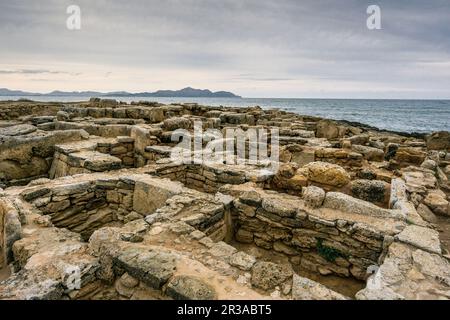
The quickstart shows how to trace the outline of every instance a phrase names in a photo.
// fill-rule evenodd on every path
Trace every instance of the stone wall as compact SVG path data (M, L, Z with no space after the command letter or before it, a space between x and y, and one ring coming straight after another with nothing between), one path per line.
M84 123L69 122L59 121L54 123L54 130L74 130L78 129L78 130L82 129L89 133L90 135L94 135L104 137L130 136L130 131L132 126L127 124L98 124L86 122Z
M292 263L297 264L306 269L326 275L331 273L346 277L350 276L363 280L367 277L366 272L367 268L372 265L377 265L387 247L393 240L392 236L396 233L395 226L405 226L400 216L396 216L397 212L379 208L369 203L361 202L366 208L361 207L361 212L352 212L353 204L357 207L358 203L351 203L346 211L344 203L352 198L345 195L331 192L327 195L317 187L310 187L309 200L282 194L275 193L271 191L267 192L253 188L243 189L236 188L231 193L237 197L233 204L232 215L236 231L235 236L236 240L243 243L249 243L268 250L274 250L289 256ZM334 197L342 199L343 203L339 203L338 208L328 209L336 206L332 204ZM308 202L319 208L313 210L307 206ZM384 226L382 220L390 222L391 226Z
M134 150L136 161L136 166L141 167L145 165L150 158L145 149L149 146L156 145L159 141L157 135L161 133L161 129L153 128L146 125L139 126L134 126L131 130L130 135L134 140L134 144L135 148Z
M63 144L55 146L55 153L49 175L50 179L66 176L83 173L108 171L117 169L134 167L135 160L134 153L134 139L127 136L120 136L114 139L103 139L93 140L89 142L77 144Z
M181 182L190 188L204 192L211 193L215 193L223 186L229 184L236 185L248 182L253 182L258 186L262 188L268 185L273 175L270 171L254 166L225 165L221 164L184 164L179 165L167 161L166 165L163 163L152 165L146 167L149 173L158 176Z
M135 119L144 119L151 123L157 123L162 121L165 119L164 108L159 107L137 106L126 106L116 105L113 107L109 106L107 107L105 106L101 107L95 106L81 107L69 106L61 109L69 114L71 118L77 117L106 118L118 118L122 119L126 118Z
M113 156L119 158L122 162L122 167L134 167L135 162L134 157L134 139L128 136L117 136L116 141L112 143L98 143L96 151Z
M0 105L0 119L9 120L16 119L20 117L33 115L37 116L42 115L55 115L62 106L62 104L49 102L47 103L35 103L35 102L31 104L26 102L15 102L11 103L3 102Z
M361 167L363 162L362 163L363 158L362 154L357 152L352 152L351 150L331 148L320 148L315 151L315 161L320 161L327 162L340 165L344 167Z
M2 137L3 143L0 143L0 183L8 185L23 185L34 179L41 177L46 177L50 168L55 150L54 146L59 143L71 141L81 141L86 133L81 130L67 130L65 131L55 131L43 134L17 137Z
M72 183L46 188L39 187L30 189L23 192L22 196L25 200L30 202L45 215L49 216L50 221L56 226L62 228L67 228L72 231L80 233L83 239L87 240L94 230L114 222L120 223L141 217L143 217L133 211L133 204L134 182L117 178L116 180L112 179Z

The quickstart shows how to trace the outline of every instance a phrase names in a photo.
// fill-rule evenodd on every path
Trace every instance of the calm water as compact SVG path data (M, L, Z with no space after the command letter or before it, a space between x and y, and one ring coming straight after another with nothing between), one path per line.
M450 100L357 100L335 99L286 99L254 98L175 98L135 97L131 98L111 97L121 101L127 102L143 100L165 103L194 102L205 105L218 106L254 106L258 105L264 108L278 108L306 115L318 116L332 119L354 121L363 123L383 129L407 132L426 132L442 130L450 131ZM40 101L62 101L66 102L86 100L90 98L72 97L25 97L29 99ZM16 100L21 97L0 97L0 100Z

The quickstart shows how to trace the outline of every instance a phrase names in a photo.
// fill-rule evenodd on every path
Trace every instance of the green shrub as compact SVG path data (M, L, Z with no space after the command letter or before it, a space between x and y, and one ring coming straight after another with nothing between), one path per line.
M318 254L325 259L330 262L334 262L338 257L344 257L344 254L342 253L338 250L334 248L327 246L323 245L323 239L319 238L317 238L317 244L316 246Z

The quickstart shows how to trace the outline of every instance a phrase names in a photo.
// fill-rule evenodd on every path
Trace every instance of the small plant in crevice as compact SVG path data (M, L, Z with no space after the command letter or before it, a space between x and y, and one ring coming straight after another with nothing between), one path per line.
M319 238L316 238L317 242L316 246L318 254L328 261L330 262L334 262L338 257L345 257L345 255L338 250L334 248L327 246L323 245L323 239Z

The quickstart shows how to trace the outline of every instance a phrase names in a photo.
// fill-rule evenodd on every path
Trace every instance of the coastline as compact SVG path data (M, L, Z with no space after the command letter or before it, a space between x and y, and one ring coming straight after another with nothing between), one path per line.
M342 119L342 117L335 117L319 116L309 113L303 113L294 107L278 106L263 106L261 107L268 110L273 109L277 109L295 113L302 116L308 116L332 120L342 124L352 125L375 131L401 135L407 137L425 138L425 136L438 131L450 131L450 129L435 128L426 131L404 130L396 130L389 128L382 128L378 126L369 124L362 121L358 121L347 119ZM62 104L66 103L75 104L82 104L88 102L91 97L81 100L77 100L73 96L67 101L60 101L54 100L50 101L42 100L34 100L27 97L19 98L14 96L14 99L0 100L0 103L10 103L27 102L45 104ZM317 99L301 98L293 100L304 101L312 100L323 101L331 101L338 100L345 101L349 100L358 101L368 101L368 100L380 102L385 101L408 101L417 102L421 101L426 102L435 101L449 101L448 114L450 118L450 100L444 100L438 99L434 100L428 99L424 99L420 100L416 99L405 100L401 99ZM195 103L207 106L207 104L201 104L208 101L210 99L202 100L206 98L199 97L195 98L189 97L167 97L168 101L175 100L172 104ZM167 104L169 103L158 101L156 97L129 97L124 103L133 104L154 102L158 103ZM250 108L257 105L245 105L247 104L231 105L221 104L221 99L212 99L220 101L215 104L210 106L215 107L220 106L242 108ZM230 99L232 100L236 99L244 101L248 100L284 100L288 101L293 99L284 99L278 98L274 99L268 98L245 98L241 97ZM114 97L105 97L105 99L111 100L122 101L120 96ZM200 100L199 102L195 102L189 101L189 99ZM224 102L229 101L226 98ZM148 100L140 100L142 99L150 99Z

